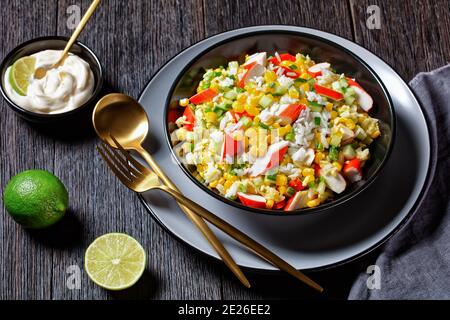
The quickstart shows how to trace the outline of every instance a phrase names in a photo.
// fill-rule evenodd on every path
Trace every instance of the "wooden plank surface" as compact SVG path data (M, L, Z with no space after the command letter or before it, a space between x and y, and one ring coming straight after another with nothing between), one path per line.
M13 222L2 207L0 225L0 299L222 299L305 298L345 298L354 277L365 269L376 253L348 265L313 275L328 291L326 295L318 296L283 275L248 273L253 286L251 290L243 289L230 272L220 264L213 262L172 238L147 214L135 195L124 188L108 171L95 152L96 139L87 118L83 124L71 128L69 134L38 128L18 118L2 98L0 102L0 150L0 184L2 190L12 175L25 169L42 168L55 172L67 186L71 195L69 215L54 228L41 232L26 231ZM292 0L288 1L188 0L127 1L111 0L104 2L79 39L87 45L97 54L105 70L105 92L118 91L137 97L156 70L179 51L208 36L231 29L258 24L287 24L308 26L337 34L361 44L387 61L408 81L418 72L444 65L450 58L450 29L449 2L444 0L422 1L387 1L363 0L308 1ZM82 268L84 251L88 244L99 235L115 231L125 232L136 238L146 249L149 256L149 264L144 278L133 288L124 292L113 294L103 290L91 283L83 271L80 290L69 290L66 285L69 275L67 268L74 264ZM67 28L68 6L77 4L84 13L90 0L13 0L2 3L0 57L4 57L15 46L33 37L56 34L69 36L72 31ZM371 30L366 27L367 7L373 4L379 5L381 14L381 30Z

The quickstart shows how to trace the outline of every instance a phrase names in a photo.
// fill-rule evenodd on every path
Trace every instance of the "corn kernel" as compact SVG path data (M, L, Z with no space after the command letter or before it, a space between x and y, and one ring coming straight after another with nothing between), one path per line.
M331 103L327 103L325 107L325 109L329 112L331 112L333 108L333 104Z
M218 180L213 180L215 181L212 181L209 185L210 188L216 188L218 184Z
M259 102L261 98L261 96L251 96L249 100L249 104L253 107L255 107L259 105Z
M378 130L374 131L374 132L370 134L371 138L374 139L381 135L381 132Z
M260 117L259 116L255 116L253 120L253 123L258 124L260 123Z
M318 131L315 135L315 137L316 141L321 142L321 135Z
M276 177L276 185L279 186L286 186L287 184L287 176L283 174L278 174Z
M279 186L278 189L279 193L282 195L286 194L287 190L287 186Z
M254 106L250 105L246 105L245 108L245 110L249 115L254 116L260 115L259 114L260 112L258 108Z
M246 94L242 93L239 93L237 96L237 101L241 103L245 103L247 101L247 97Z
M313 200L310 200L306 203L308 207L315 207L319 205L320 203L320 199L317 198Z
M342 167L342 166L339 162L335 161L331 164L339 171L341 171Z
M243 104L238 101L234 101L232 105L233 111L238 112L236 113L241 113L245 111L244 104Z
M300 103L304 105L307 105L308 104L308 100L306 98L302 98L301 100L300 98Z
M314 161L316 164L320 164L320 160L321 162L325 157L325 156L322 152L318 152L315 154L315 158Z
M308 92L310 89L310 87L308 83L305 83L301 85L301 88L306 92Z
M304 168L302 171L302 175L305 177L311 175L313 175L313 177L315 172L314 169L310 168Z
M299 98L299 92L295 89L296 88L292 86L289 90L289 92L288 93L290 98L297 99Z
M214 112L207 112L205 115L205 119L207 123L214 123L217 119L217 114Z
M353 130L355 127L355 121L354 123L351 119L345 118L339 118L339 123L342 123L350 129Z
M274 204L274 200L270 199L266 201L266 208L270 209L272 208Z
M180 99L179 104L180 106L185 107L189 104L189 99L187 98L183 98L185 99Z
M224 179L223 177L219 179L218 184L224 185L225 181L226 183L225 177Z
M303 186L307 186L310 182L314 182L315 179L313 175L309 175L307 176L306 176L302 182Z
M280 128L280 124L278 123L274 123L273 126L275 128Z
M331 119L335 119L338 115L336 111L331 111L330 115Z
M226 190L230 188L233 183L233 181L229 180L227 180L224 184L224 189Z
M269 70L265 72L264 77L265 82L272 82L276 80L277 78L277 76L275 72L270 70Z
M213 82L213 83L210 84L210 89L212 89L218 91L219 91L219 86L218 84Z

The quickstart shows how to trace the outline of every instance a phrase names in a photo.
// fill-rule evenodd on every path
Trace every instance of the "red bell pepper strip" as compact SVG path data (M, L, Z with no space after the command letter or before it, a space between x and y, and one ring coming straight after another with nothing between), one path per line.
M289 182L289 186L293 188L297 191L301 191L305 188L302 183L302 182L299 178L295 178Z
M194 114L190 107L186 107L183 113L183 115L185 118L185 123L183 126L186 130L191 131L193 131L193 129L196 123L195 115Z
M171 123L175 123L178 118L182 115L181 109L179 108L171 108L168 113L168 122Z
M276 203L275 204L273 208L277 210L284 208L286 204L286 202L284 199Z
M200 104L210 100L215 96L217 95L217 91L213 89L209 88L208 88L196 94L189 99L190 102L197 105L198 104Z
M343 94L334 90L328 88L317 84L314 84L314 86L316 93L330 98L337 101L343 99Z
M292 55L288 53L282 53L284 54L279 54L279 56L280 60L278 60L277 56L275 56L268 60L273 64L276 65L278 65L283 61L290 61L295 62L296 60L295 56Z

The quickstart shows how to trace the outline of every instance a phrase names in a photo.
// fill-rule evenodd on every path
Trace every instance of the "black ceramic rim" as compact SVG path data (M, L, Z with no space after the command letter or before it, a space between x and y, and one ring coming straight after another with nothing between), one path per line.
M164 124L166 140L173 155L177 163L185 174L198 186L204 191L219 200L227 204L243 210L247 212L279 216L292 216L316 213L333 208L352 199L368 188L376 179L390 156L394 143L396 132L396 119L392 101L390 95L382 81L373 69L359 57L347 49L329 40L315 35L287 30L270 30L255 31L231 37L216 43L203 50L184 67L175 80L171 87L165 102L164 119ZM239 202L228 199L216 193L198 181L186 167L181 163L179 158L174 151L171 143L169 129L167 121L170 102L170 98L177 84L186 71L206 53L211 50L228 42L254 35L266 34L273 33L299 35L326 43L346 53L351 56L363 65L375 79L382 91L388 102L389 111L391 120L390 141L386 152L382 160L369 179L362 185L348 193L336 199L313 208L304 208L287 212L281 210L252 208L244 205Z
M78 45L90 55L91 55L99 69L99 77L95 84L95 89L90 99L79 107L69 111L60 113L51 114L37 113L24 109L12 101L5 92L1 79L0 80L0 92L13 110L28 117L45 120L51 120L70 116L75 113L77 113L93 102L101 91L103 86L103 69L98 58L90 48L77 40L74 44ZM9 66L5 65L10 61L12 56L19 50L33 43L42 41L53 40L62 40L67 42L70 38L59 36L46 36L44 37L40 37L29 40L17 46L8 53L3 60L0 66L0 70L6 70Z
M428 125L430 122L428 115L415 94L407 83L404 78L399 75L392 67L389 63L363 46L350 41L354 44L368 51L389 66L396 75L400 77L413 95L424 117L428 130L428 138L430 146L430 161L427 170L427 174L423 185L416 200L408 213L398 225L389 233L373 245L362 251L348 258L337 262L322 266L303 270L311 272L317 272L341 266L356 260L368 254L378 248L400 231L413 217L423 200L425 194L428 190L432 182L436 167L437 155L437 149L435 146L437 139L435 128ZM188 243L169 229L158 217L149 205L145 200L142 195L138 194L138 197L144 206L156 222L173 237L178 241L186 245L197 252L204 255L214 262L219 263L221 259ZM264 26L255 26L227 31L220 33L214 35L199 41L184 49L177 54L173 56L160 67L149 80L147 84L141 92L138 100L141 100L142 96L149 86L154 77L172 60L193 46L212 37L225 34L232 31L239 31L244 32L250 28L261 27L292 27L296 28L302 26L280 25L266 25ZM239 266L247 270L263 274L277 274L282 271L276 270ZM303 27L301 28L324 32L314 28Z

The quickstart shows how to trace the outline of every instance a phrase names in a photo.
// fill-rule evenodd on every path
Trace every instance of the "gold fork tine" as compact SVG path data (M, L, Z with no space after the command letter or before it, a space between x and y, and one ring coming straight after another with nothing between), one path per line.
M138 170L142 173L145 174L149 174L150 172L150 170L146 167L144 166L127 152L122 146L116 139L113 135L110 134L110 137L113 141L115 145L124 157Z
M97 146L97 150L110 169L112 170L117 177L124 185L133 190L132 187L132 181L121 172L109 158L106 154L102 149L101 147Z
M105 143L102 144L103 148L103 151L107 154L109 158L123 173L128 179L132 181L137 179L135 178L144 178L143 174L131 166L127 161L127 160L120 156L120 155L117 150L113 148L109 145Z

